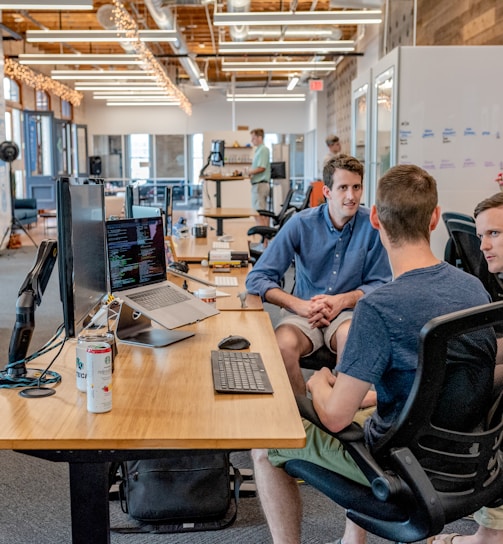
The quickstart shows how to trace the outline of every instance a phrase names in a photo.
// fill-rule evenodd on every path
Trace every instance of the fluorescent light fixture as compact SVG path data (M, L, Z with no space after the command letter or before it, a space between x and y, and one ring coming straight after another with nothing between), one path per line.
M247 33L247 37L260 39L265 38L273 38L285 37L287 38L292 36L299 37L305 36L311 38L329 38L334 36L334 28L324 27L315 27L313 26L302 28L295 26L289 28L275 27L270 27L254 28L253 26L248 28Z
M115 96L128 96L132 97L139 96L166 96L166 91L162 89L147 89L123 90L121 85L121 87L116 89L110 89L99 91L95 91L93 94L94 97L108 96L112 94Z
M106 105L109 106L133 106L137 107L142 106L179 106L180 102L107 102Z
M229 93L226 97L227 101L242 102L270 102L305 101L305 94L259 94L244 93L242 94L234 93L236 94Z
M133 64L140 65L145 62L137 55L133 54L44 54L19 54L18 59L19 63L25 65L65 64L74 65L91 65L95 64L118 65L126 65Z
M326 41L278 41L256 42L220 42L218 48L220 54L231 53L256 53L260 52L265 53L316 53L347 52L354 51L355 47L355 42L351 40L330 40Z
M287 91L292 91L298 83L300 78L299 77L295 75L296 76L293 76L287 86Z
M84 42L103 42L126 41L137 41L137 34L141 41L148 42L173 42L177 41L177 31L173 30L139 30L136 34L126 30L120 30L27 30L26 35L26 41L33 43Z
M105 85L104 82L102 84L86 85L81 85L75 86L75 90L81 91L108 91L112 90L117 87L117 84L111 85ZM126 90L141 91L142 89L151 91L160 88L157 86L148 86L144 84L139 84L129 83L124 85L120 85L121 90ZM163 93L166 94L166 91Z
M13 10L28 9L44 11L45 10L59 10L63 11L70 10L89 10L93 9L93 0L47 0L49 1L41 0L38 1L34 0L16 0L14 1L0 0L0 10L6 10L8 9Z
M199 79L199 83L201 87L204 92L208 92L209 90L209 86L207 81L206 78L201 76Z
M294 61L290 62L285 61L257 62L227 62L223 59L221 67L222 71L226 72L251 71L324 71L335 71L336 67L335 61L326 61L298 62Z
M158 94L152 94L152 93L143 95L133 94L122 94L108 92L104 94L93 93L93 99L100 100L133 101L139 101L143 100L148 101L166 101L173 102L173 101L180 102L176 98Z
M382 15L381 10L374 10L321 11L308 11L262 12L237 12L215 13L213 23L216 26L240 26L245 25L252 26L285 25L343 25L374 24L382 22Z
M140 70L51 70L51 78L58 80L110 80L130 79L147 80L151 80L155 78L154 72L147 72Z

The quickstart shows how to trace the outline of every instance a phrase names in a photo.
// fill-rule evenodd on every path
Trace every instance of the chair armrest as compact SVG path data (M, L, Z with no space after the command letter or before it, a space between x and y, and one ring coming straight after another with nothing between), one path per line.
M366 445L362 427L356 423L352 423L342 430L338 432L333 432L324 426L318 416L310 399L304 396L296 396L297 405L301 416L314 424L328 434L338 439L344 446L359 467L365 475L370 483L374 494L379 500L386 501L392 496L404 493L407 494L411 492L407 485L404 489L404 482L392 473L383 470L375 459Z
M259 225L251 227L247 232L248 237L249 236L254 235L258 235L262 236L263 240L265 238L271 239L275 236L277 232L277 228L264 226L257 226Z
M276 214L275 213L268 210L261 209L257 210L257 211L259 215L266 216L271 218L275 218L276 216Z

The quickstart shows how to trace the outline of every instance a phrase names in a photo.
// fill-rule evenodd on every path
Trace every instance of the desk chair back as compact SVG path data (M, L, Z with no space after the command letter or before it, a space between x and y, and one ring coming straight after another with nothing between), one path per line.
M259 215L267 217L271 219L273 226L279 225L282 221L286 213L291 207L291 201L294 193L293 189L290 188L286 195L286 196L283 202L280 210L277 215L273 212L268 210L257 210Z
M468 223L475 224L475 219L470 215L458 212L442 212L442 218L447 230L449 235L444 252L444 260L450 264L457 267L462 267L459 255L456 252L455 246L451 236L450 237L449 221L453 220L456 221L461 221Z
M476 233L475 225L467 222L452 219L447 222L448 227L455 252L459 261L459 265L463 270L479 278L491 296L493 301L503 300L503 283L496 275L489 272L486 260L480 249L480 240Z
M501 449L503 434L502 402L500 395L479 426L471 432L452 431L440 428L432 421L436 417L435 409L443 393L444 378L447 372L447 345L451 338L490 327L503 321L503 302L484 305L433 319L422 329L416 376L409 398L395 424L370 452L366 446L361 427L353 424L339 433L330 433L338 438L363 471L369 482L369 487L356 483L326 469L305 461L294 460L287 462L285 469L293 476L304 479L346 509L348 517L363 528L390 541L406 543L415 542L440 532L444 525L473 512L484 505L497 505L501 499L503 486L503 457ZM298 399L301 415L323 428L309 399L303 397Z

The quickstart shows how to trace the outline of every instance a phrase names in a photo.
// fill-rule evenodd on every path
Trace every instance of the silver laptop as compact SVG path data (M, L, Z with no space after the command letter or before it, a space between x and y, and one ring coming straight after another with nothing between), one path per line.
M121 299L131 308L168 329L172 329L196 322L219 313L215 307L202 301L166 279L166 261L162 217L147 217L106 221L108 262L109 268L110 290L113 295Z

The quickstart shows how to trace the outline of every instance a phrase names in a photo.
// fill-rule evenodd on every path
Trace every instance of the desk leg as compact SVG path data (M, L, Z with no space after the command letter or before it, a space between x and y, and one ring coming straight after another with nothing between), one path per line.
M109 495L109 463L104 462L98 463L88 463L70 462L70 482L71 504L72 534L72 544L110 544Z
M217 233L216 231L217 236L220 236L224 234L223 229L223 219L219 218L216 219L217 225Z
M220 180L215 180L216 186L216 208L220 208L221 206L221 184Z

